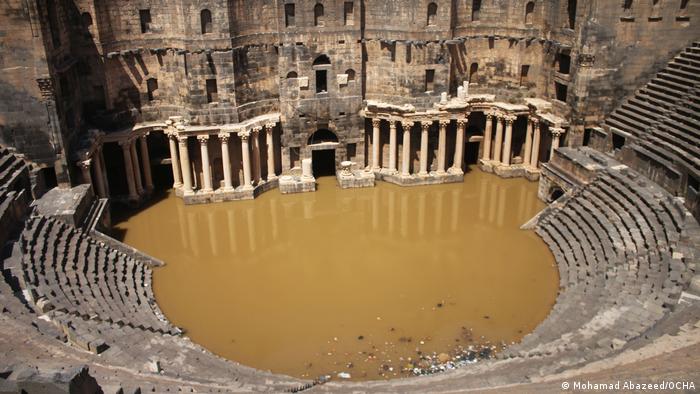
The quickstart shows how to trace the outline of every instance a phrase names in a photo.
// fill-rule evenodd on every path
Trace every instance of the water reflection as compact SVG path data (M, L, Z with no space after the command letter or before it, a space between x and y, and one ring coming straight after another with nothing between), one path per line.
M174 323L185 328L192 339L222 356L253 366L302 377L347 371L355 378L397 377L404 366L419 362L421 353L448 352L457 346L514 341L531 331L547 314L556 296L558 281L551 254L535 234L518 228L544 206L535 197L537 185L520 179L504 180L473 170L462 184L406 188L381 183L373 189L342 190L335 187L333 178L321 178L317 193L283 196L274 190L255 200L200 206L185 206L173 195L116 225L127 232L124 241L168 262L154 273L154 289L161 308Z

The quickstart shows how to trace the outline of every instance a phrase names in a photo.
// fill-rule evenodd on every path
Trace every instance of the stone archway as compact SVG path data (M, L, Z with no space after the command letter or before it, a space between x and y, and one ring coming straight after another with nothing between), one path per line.
M336 171L336 149L339 145L339 141L337 135L328 129L319 129L311 135L307 141L307 145L310 150L313 166L313 172L315 177L326 176L334 176Z

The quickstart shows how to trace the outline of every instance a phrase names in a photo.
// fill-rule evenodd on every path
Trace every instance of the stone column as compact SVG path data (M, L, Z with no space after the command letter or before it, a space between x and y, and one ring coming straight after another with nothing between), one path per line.
M451 168L451 172L459 174L463 174L463 169L462 167L464 159L464 139L466 132L468 121L466 118L457 120L456 136L455 145L455 150L454 154L453 165Z
M302 160L302 179L308 180L313 178L312 159L307 158Z
M439 128L438 151L438 159L437 174L445 174L446 160L446 129L450 122L449 120L439 120Z
M506 165L510 165L511 161L511 154L512 132L512 128L515 117L511 116L507 116L504 120L506 125L505 138L503 142L504 146L503 151L502 163Z
M141 196L144 192L144 190L142 182L140 166L138 157L136 149L136 138L130 142L131 156L133 168L134 177L136 186L137 193Z
M421 135L421 140L420 163L420 169L419 174L424 176L428 174L427 167L428 169L428 132L432 122L425 121L421 122L421 126L422 130Z
M381 120L374 118L372 121L373 130L372 151L372 170L379 171L380 169L379 159L380 155L380 146L379 142L380 136L380 124Z
M174 180L173 187L175 189L182 187L182 179L180 170L180 166L177 149L176 135L171 133L172 134L168 134L169 145L172 171Z
M109 198L105 185L104 178L104 172L102 167L102 163L100 159L100 150L94 152L93 156L95 171L95 175L94 179L96 184L97 193L100 198Z
M238 135L241 139L242 155L243 162L244 182L243 189L252 189L251 176L250 152L249 143L250 131L243 131L238 133Z
M560 145L560 138L563 133L564 135L564 129L556 127L551 127L550 131L552 135L552 141L550 151L550 162L552 158L553 158L555 149L557 149Z
M492 125L493 117L493 113L486 113L486 122L485 126L483 143L482 152L482 160L487 161L491 160L490 150L491 152L491 143L493 124Z
M397 152L396 147L397 140L396 131L396 122L392 120L389 121L390 131L390 143L389 166L389 170L392 174L397 172L396 157Z
M526 132L526 137L524 150L523 157L523 165L530 166L531 161L532 147L532 141L534 132L535 124L537 123L537 119L531 117L529 120L528 128Z
M494 145L493 150L494 150L493 155L493 160L497 162L501 162L501 155L503 139L503 117L500 115L496 115L496 133Z
M220 141L222 153L222 161L224 177L224 187L223 191L233 191L230 157L228 142L231 135L227 132L218 133L218 137Z
M152 177L151 167L149 154L148 150L147 139L147 134L140 135L140 146L141 160L143 167L144 173L145 187L147 191L152 191L154 188Z
M82 176L84 185L85 184L89 184L93 190L94 190L92 178L91 173L91 165L92 161L89 159L87 160L81 161L77 164L81 169Z
M138 196L135 185L134 179L133 162L132 162L130 146L131 142L129 141L123 141L119 143L122 148L125 168L125 175L127 182L129 196L127 197L131 200L138 200Z
M276 178L275 167L274 148L274 144L273 131L276 123L270 123L265 125L266 134L267 156L267 181L270 181Z
M410 159L411 151L410 153L411 139L411 129L414 123L410 121L402 121L403 134L402 169L401 177L410 177Z
M533 141L532 154L530 162L531 167L538 168L539 153L541 134L540 128L538 124L535 124L533 136Z
M191 167L189 158L188 145L188 136L177 136L178 141L180 161L181 169L182 173L184 193L186 194L190 194L193 192L192 187L192 180Z
M262 127L253 127L251 137L251 145L253 152L253 171L252 175L253 177L253 181L258 182L261 180L261 161L260 154L259 137L259 133L262 129Z
M202 168L204 180L204 188L200 191L207 193L213 191L212 183L212 179L209 156L208 147L209 135L198 135L197 138L200 144L200 149L202 164Z

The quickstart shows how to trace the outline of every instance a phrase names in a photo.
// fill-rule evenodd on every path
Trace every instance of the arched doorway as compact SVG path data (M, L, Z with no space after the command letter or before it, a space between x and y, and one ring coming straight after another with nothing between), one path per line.
M331 176L335 176L336 170L336 148L338 145L338 137L331 131L327 129L319 129L309 137L307 144L311 152L314 177Z

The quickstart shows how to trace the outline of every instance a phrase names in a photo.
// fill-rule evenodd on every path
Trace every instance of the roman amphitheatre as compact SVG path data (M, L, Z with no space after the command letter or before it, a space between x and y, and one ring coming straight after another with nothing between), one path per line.
M0 392L44 393L67 392L139 393L144 392L513 392L656 388L695 392L700 382L700 138L700 2L693 0L117 0L8 0L0 5L0 264Z

